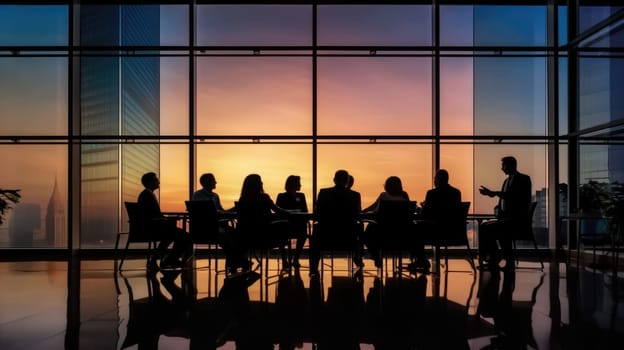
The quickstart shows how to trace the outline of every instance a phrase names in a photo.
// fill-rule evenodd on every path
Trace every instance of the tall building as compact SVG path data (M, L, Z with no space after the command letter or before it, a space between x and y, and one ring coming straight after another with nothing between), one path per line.
M58 189L58 183L55 177L54 186L47 207L45 219L45 235L48 247L67 247L67 231L65 209L65 204Z
M159 45L160 6L83 5L80 9L80 44L93 50L81 58L81 93L80 97L81 133L88 136L159 135L160 70L158 57L126 56L114 56L104 47L111 46ZM158 145L134 146L104 143L83 143L81 153L81 228L83 245L111 245L119 228L120 193L125 200L134 200L140 189L140 175L147 171L159 171L159 154ZM122 165L129 164L129 168Z

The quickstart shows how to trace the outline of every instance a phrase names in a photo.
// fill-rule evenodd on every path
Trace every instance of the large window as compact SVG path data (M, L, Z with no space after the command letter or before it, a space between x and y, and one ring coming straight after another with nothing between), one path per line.
M184 202L197 187L200 174L210 172L217 176L217 190L226 208L234 205L246 174L261 174L266 192L276 198L289 174L299 175L311 210L318 189L332 185L334 171L344 168L353 174L365 207L377 197L387 176L398 175L411 198L421 203L437 168L449 169L451 180L475 213L491 213L495 202L474 190L482 184L496 189L503 181L499 158L512 154L518 159L520 170L533 178L533 196L539 203L540 246L551 246L556 212L553 186L559 183L578 185L598 177L621 182L622 81L623 77L621 20L613 19L623 6L584 6L579 16L568 16L569 7L544 1L504 1L470 5L467 1L417 2L410 4L269 4L188 2L135 4L0 5L0 154L12 164L4 170L0 188L21 188L24 199L10 211L0 230L2 247L68 247L77 235L82 248L112 248L117 232L127 224L122 202L135 199L141 190L140 175L153 170L161 176L161 189L157 192L163 211L184 211ZM57 220L64 215L63 238L56 238L62 227L56 219L53 240L44 223L52 196ZM22 215L37 217L19 240L9 233ZM559 160L558 173L548 166L549 160ZM66 213L78 215L70 227ZM579 27L578 40L567 29ZM567 23L569 17L579 20L573 27Z

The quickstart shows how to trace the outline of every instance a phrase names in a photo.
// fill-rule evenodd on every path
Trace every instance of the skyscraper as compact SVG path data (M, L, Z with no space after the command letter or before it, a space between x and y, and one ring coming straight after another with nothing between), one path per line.
M116 143L116 139L107 142L107 138L125 135L159 135L160 93L159 58L147 55L123 56L110 55L108 47L123 46L158 46L160 39L160 10L158 5L82 5L80 11L80 42L83 47L89 47L94 50L81 58L80 108L81 135L102 136L102 143L83 143L81 153L81 236L83 244L112 243L119 228L119 195L125 200L135 199L140 188L140 174L147 171L159 171L159 145L130 146Z
M48 247L58 247L60 248L67 247L67 237L65 207L65 203L62 199L58 186L57 179L55 178L53 190L48 203L45 220L45 235Z

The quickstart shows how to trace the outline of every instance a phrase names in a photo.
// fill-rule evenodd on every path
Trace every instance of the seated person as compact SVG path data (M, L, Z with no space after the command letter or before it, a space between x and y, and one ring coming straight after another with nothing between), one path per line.
M214 191L217 183L215 178L212 173L205 173L200 176L199 182L202 188L194 192L191 198L192 201L200 201L204 200L213 202L218 212L224 212L226 211L222 206L219 195Z
M161 211L159 203L154 193L155 190L159 188L160 182L157 175L153 172L149 172L142 175L141 182L145 188L139 195L137 201L138 211L140 216L146 220L143 223L147 229L155 233L155 239L160 241L154 258L160 260L160 267L181 267L192 256L193 246L189 236L185 231L177 227L175 219L166 218ZM166 251L172 242L174 246L170 252ZM153 264L154 259L150 259Z
M220 220L219 225L219 244L224 250L226 257L226 269L230 271L235 270L237 266L244 266L244 252L237 248L239 247L234 240L234 227L230 224L230 220ZM214 190L216 187L216 179L212 173L205 173L201 175L199 180L202 188L194 192L191 198L192 201L209 201L213 203L216 211L222 213L226 212L221 204L219 196Z
M438 245L439 242L437 235L444 230L444 226L449 222L449 217L460 209L461 199L461 192L456 188L449 184L449 173L444 169L439 169L436 173L434 179L434 188L427 191L425 200L422 204L421 216L425 220L419 223L420 231L426 235L426 239ZM421 263L418 257L414 267L430 267L429 262Z
M361 269L363 265L358 241L362 229L359 220L359 214L361 210L361 197L359 193L347 188L350 176L346 170L339 170L335 172L334 181L335 186L319 190L317 202L314 213L316 221L310 241L310 277L319 277L318 268L320 260L320 253L325 247L333 245L349 245L349 249L353 250L355 264Z
M301 186L300 176L291 175L286 179L285 188L285 192L279 193L276 200L276 205L281 208L288 210L295 210L299 212L307 213L308 211L305 195L304 193L300 192ZM296 248L290 262L292 266L296 268L300 267L299 258L306 240L307 240L307 231L308 223L306 217L302 220L296 221L291 220L291 234L290 238L296 238Z
M237 242L240 242L247 251L257 248L263 249L268 248L279 247L282 259L283 268L289 267L285 246L287 241L289 225L287 220L279 220L278 214L285 215L289 213L276 205L267 193L264 192L262 180L259 174L250 174L244 180L241 191L240 197L236 205L237 217Z
M409 195L403 190L401 178L395 176L391 176L386 179L384 186L384 192L381 192L373 204L363 210L364 213L377 214L379 211L380 204L387 202L410 202ZM381 247L382 239L379 224L375 221L369 221L362 237L363 242L366 246L371 257L375 262L375 266L379 268L382 266ZM424 254L424 247L423 249L423 256Z

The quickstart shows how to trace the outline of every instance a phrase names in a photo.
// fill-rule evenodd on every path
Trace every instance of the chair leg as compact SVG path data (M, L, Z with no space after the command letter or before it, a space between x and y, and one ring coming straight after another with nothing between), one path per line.
M122 232L118 232L117 235L115 244L114 249L114 261L117 261L117 255L118 249L121 233Z
M468 243L466 244L468 255L468 261L474 273L476 271L476 267L474 261L474 257L470 248L469 244Z
M129 246L129 240L127 240L124 250L123 249L122 255L119 266L118 270L121 271L122 269L123 264L125 260L126 253Z
M542 270L544 267L543 260L539 254L539 252L538 247L534 236L533 238L533 242L536 253L538 256Z

